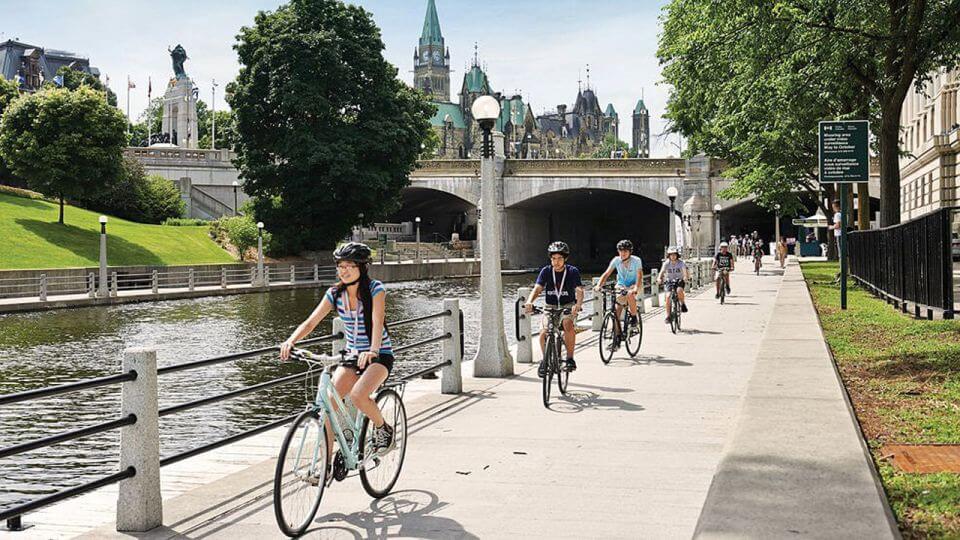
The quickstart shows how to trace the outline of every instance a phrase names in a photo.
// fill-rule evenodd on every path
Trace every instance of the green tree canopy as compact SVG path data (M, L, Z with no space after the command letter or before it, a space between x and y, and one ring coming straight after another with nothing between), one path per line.
M0 120L2 120L3 113L9 104L19 96L19 91L16 85L13 81L9 81L0 76ZM0 158L0 184L8 183L12 184L16 184L11 177L12 173L5 165L1 155Z
M255 214L272 230L277 251L286 252L333 247L350 229L362 212L368 221L387 218L399 205L399 195L428 135L430 105L397 78L397 69L383 59L381 34L367 10L335 0L294 0L272 12L259 12L253 26L241 28L235 48L242 68L227 98L235 114L237 163L247 192L256 197Z
M594 151L592 157L597 158L610 158L612 153L619 150L629 154L629 146L626 142L619 140L614 134L607 134L602 141L600 146Z
M97 76L65 66L57 69L56 76L63 76L63 88L71 90L75 90L83 86L89 87L101 93L106 92L107 98L107 103L115 107L117 104L117 97L115 93L104 85ZM57 87L52 78L44 82L44 88Z
M16 100L4 113L0 127L0 154L14 173L27 182L31 189L60 199L60 220L63 224L63 204L65 198L78 198L88 191L102 188L115 181L121 171L122 150L126 142L125 131L126 123L122 113L105 102L102 94L92 89L82 87L77 90L49 89Z

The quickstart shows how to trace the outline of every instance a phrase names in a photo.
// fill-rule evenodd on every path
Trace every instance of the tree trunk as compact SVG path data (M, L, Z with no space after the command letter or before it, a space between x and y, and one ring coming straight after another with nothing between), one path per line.
M59 222L60 224L64 224L64 198L62 194L60 194L59 197Z
M881 116L881 128L878 142L880 163L880 228L900 223L900 182L899 159L899 121L900 109L899 105L895 108L885 106Z
M869 183L859 183L857 186L857 195L859 202L859 230L866 230L870 228L870 221L871 207L869 193Z

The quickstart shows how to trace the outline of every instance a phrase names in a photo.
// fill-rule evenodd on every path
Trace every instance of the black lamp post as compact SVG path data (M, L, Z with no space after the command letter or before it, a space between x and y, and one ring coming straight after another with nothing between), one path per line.
M232 182L234 201L234 216L238 216L238 188L239 184L236 180Z

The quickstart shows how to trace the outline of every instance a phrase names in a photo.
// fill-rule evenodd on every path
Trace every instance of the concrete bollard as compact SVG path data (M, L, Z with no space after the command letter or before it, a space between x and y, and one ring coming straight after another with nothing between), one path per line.
M313 281L316 283L320 282L319 281L319 265L314 263L313 268Z
M118 296L118 277L117 272L111 272L110 296Z
M263 286L269 286L270 284L270 268L271 267L267 266L264 269Z
M256 286L257 275L256 274L256 268L251 266L250 271L250 285L252 286Z
M289 276L290 276L289 281L291 284L295 283L296 279L295 269L295 265L290 265Z
M87 290L89 298L95 298L96 296L95 274L91 271L88 275L88 283Z
M519 334L519 340L517 344L517 363L528 364L533 363L532 343L531 316L525 313L523 309L523 305L533 290L528 287L522 287L518 289L518 300L520 300L520 308L518 316Z
M460 328L459 321L460 311L458 299L445 299L443 303L443 309L451 314L443 318L443 332L452 336L442 342L442 356L445 361L451 361L450 365L443 367L441 373L441 393L446 394L460 394L462 390L462 373L461 369L462 359L460 344Z
M39 280L39 293L38 291L39 301L43 302L47 300L47 283L46 274L41 274Z
M188 290L192 291L194 290L195 282L194 269L189 267L188 272Z
M136 415L136 423L122 427L120 433L120 471L134 466L136 475L120 481L116 517L117 531L143 532L162 525L163 518L160 485L157 370L156 352L151 349L137 348L125 350L123 358L123 371L136 370L137 378L133 381L124 383L122 387L121 416Z
M651 305L653 309L661 306L660 298L660 293L658 279L658 271L651 271Z
M151 288L153 294L158 294L159 284L158 276L158 272L155 268L152 272L151 281Z
M332 354L336 355L343 351L345 351L347 347L345 330L345 326L342 319L338 317L333 319L332 326L332 333L335 337L339 334L341 337L333 339L331 343L332 345Z
M645 282L646 278L641 270L638 276L639 282L637 298L637 307L638 315L642 315L646 312L645 305L646 292Z
M225 267L221 267L221 288L226 289L227 287L227 271Z
M594 297L592 302L593 314L591 321L591 329L595 332L599 332L601 329L603 317L603 300L604 292L594 292ZM595 288L599 283L599 277L593 277L592 284Z

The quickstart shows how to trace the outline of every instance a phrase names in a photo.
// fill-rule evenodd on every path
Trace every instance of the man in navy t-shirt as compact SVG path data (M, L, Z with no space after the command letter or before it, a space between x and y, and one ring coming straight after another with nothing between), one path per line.
M533 303L542 291L545 291L545 303L549 306L571 308L571 313L562 317L562 324L567 353L566 368L569 372L575 370L574 351L576 335L575 328L575 321L583 303L583 290L580 273L576 267L566 264L570 249L565 242L552 242L547 248L552 262L540 271L533 290L525 305L526 312L531 313ZM540 336L541 351L545 348L547 326L546 313ZM546 365L541 361L538 372L541 377L545 376Z

